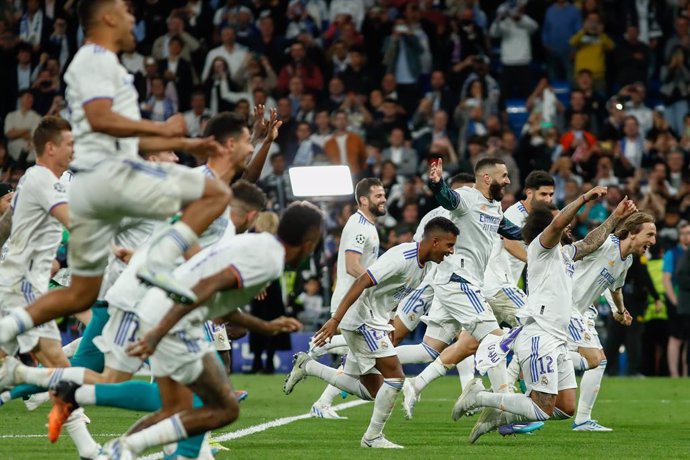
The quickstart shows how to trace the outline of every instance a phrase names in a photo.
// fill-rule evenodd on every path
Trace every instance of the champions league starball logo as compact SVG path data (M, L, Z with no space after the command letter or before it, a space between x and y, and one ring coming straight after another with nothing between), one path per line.
M361 234L357 234L359 235L356 235L355 240L358 244L364 244L366 239L365 240L365 236Z

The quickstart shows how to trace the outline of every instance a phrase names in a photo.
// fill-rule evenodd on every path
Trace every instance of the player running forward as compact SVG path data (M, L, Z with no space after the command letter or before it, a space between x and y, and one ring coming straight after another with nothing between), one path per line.
M526 304L526 294L517 286L525 266L526 258L526 247L524 242L499 239L494 246L484 277L484 284L482 288L482 293L491 307L498 323L514 327L518 326L516 315L519 309ZM505 212L505 217L521 229L534 204L540 202L548 204L552 202L554 191L554 179L545 171L533 171L525 178L525 192L526 198L510 206Z
M568 346L573 364L576 370L584 371L580 386L580 394L577 411L573 425L573 431L613 431L591 419L591 413L599 391L607 361L594 324L598 312L592 304L607 291L610 291L615 305L611 305L614 320L626 325L630 326L632 318L625 308L622 291L627 272L632 263L633 254L644 255L647 249L656 243L656 233L655 220L651 215L641 212L636 212L619 225L615 233L609 236L600 248L576 263L573 285L573 301L574 313L568 328Z
M480 292L486 268L497 234L509 239L521 239L520 229L503 217L501 205L505 187L510 183L505 163L497 158L486 158L477 162L475 169L476 184L472 188L464 187L455 191L449 188L442 179L442 162L430 163L429 184L439 204L450 211L450 218L463 233L464 237L457 240L454 254L438 267L435 279L434 297L427 321L427 336L435 341L430 344L434 348L441 347L442 353L416 377L406 379L403 391L403 406L407 419L412 417L415 404L424 388L435 379L445 375L447 371L475 352L480 341L489 334L503 335L491 310ZM507 391L507 371L496 368L489 374L495 391ZM457 335L459 339L452 345L447 347Z
M377 218L386 214L386 197L382 184L378 178L364 178L357 183L355 189L355 197L357 201L358 209L348 220L342 231L338 252L336 285L331 301L331 314L333 314L347 292L354 283L379 256L379 237L375 222ZM316 402L312 405L311 412L315 417L330 419L346 419L334 411L331 406L334 398L341 393L339 389L330 384ZM342 335L336 335L329 345L330 348L339 347L339 349L329 351L347 353L345 341ZM323 353L317 348L312 347L310 352L317 356Z
M35 301L26 309L0 320L0 343L8 341L27 330L57 317L76 313L90 307L97 298L113 237L122 218L127 216L164 219L183 209L182 218L153 243L139 277L161 288L183 301L194 301L194 295L170 274L176 259L197 242L199 236L226 208L230 199L229 189L219 181L207 178L188 168L170 164L153 166L139 158L138 151L183 150L202 155L218 153L223 148L213 139L188 139L181 137L185 130L182 116L174 116L163 124L141 119L133 78L118 61L117 52L134 42L133 30L134 20L123 0L85 0L80 2L78 10L80 21L86 33L86 41L75 56L65 74L66 92L75 141L74 160L70 166L75 172L70 189L70 232L69 259L72 270L71 284L68 288L53 290Z
M306 202L295 202L286 209L280 221L277 237L268 233L240 235L221 242L199 253L177 269L176 274L194 290L199 300L193 305L173 304L160 289L150 289L137 307L140 329L130 331L143 338L132 348L131 353L143 359L149 357L152 371L159 383L163 405L173 404L180 384L193 390L203 400L203 407L186 410L169 417L163 410L141 420L126 435L107 444L102 450L106 458L126 458L135 457L148 448L170 443L225 426L237 418L239 409L223 366L203 338L203 322L208 319L223 318L248 328L276 332L293 330L299 324L295 319L281 318L277 328L266 326L270 324L245 314L238 310L281 274L284 266L297 267L311 254L321 238L323 219L318 207ZM61 394L68 399L76 392L68 391ZM70 399L67 403L74 407L75 401Z
M622 201L608 219L579 242L573 244L569 226L583 205L606 194L606 187L595 187L557 213L554 208L543 205L534 206L523 227L523 234L528 245L528 276L530 288L527 305L517 314L523 328L515 340L513 347L525 378L527 394L486 392L479 378L465 389L454 405L452 416L456 421L467 411L477 407L485 407L470 435L470 442L474 442L482 435L506 424L528 421L542 421L549 418L564 419L571 417L575 411L576 382L573 365L566 348L568 326L572 310L572 297L575 262L592 253L602 245L617 223L636 210L631 200Z
M417 285L422 281L433 265L442 262L445 257L453 253L459 231L451 221L442 217L435 217L425 226L423 239L419 242L403 243L388 250L362 274L349 289L333 315L315 335L314 340L317 345L325 344L340 328L350 350L345 361L344 372L339 372L312 359L308 354L301 352L295 355L293 369L285 380L284 391L289 395L296 384L308 376L316 376L341 389L366 400L374 400L374 410L369 426L361 440L361 447L380 448L403 448L385 439L382 430L393 409L405 377L390 337L393 328L390 324L391 309Z
M70 123L57 117L44 117L32 135L33 144L36 152L36 165L28 169L20 181L11 202L12 222L7 255L0 265L0 316L5 317L24 313L26 308L36 297L44 294L48 291L54 259L62 239L63 227L69 227L70 222L66 189L59 179L67 169L73 154L73 140ZM61 336L55 321L50 321L37 328L24 331L13 340L0 345L0 355L14 356L17 352L32 353L41 365L49 367L64 367L70 365L63 351ZM67 428L82 458L94 458L100 446L91 438L86 428L86 416L81 411L73 414L67 424Z

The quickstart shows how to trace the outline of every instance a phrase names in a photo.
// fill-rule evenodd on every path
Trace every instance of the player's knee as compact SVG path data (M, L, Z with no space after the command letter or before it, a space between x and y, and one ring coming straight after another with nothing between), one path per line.
M222 423L221 427L232 423L238 419L239 415L239 405L234 397L226 400L226 402L218 409L219 415L219 419Z
M593 355L588 355L585 357L588 364L588 369L593 369L599 366L603 360L602 359L598 354L591 354Z
M575 415L576 410L576 406L575 401L568 401L561 403L557 409L557 410L561 412L561 414L565 416L560 418L565 418L565 417L569 418Z

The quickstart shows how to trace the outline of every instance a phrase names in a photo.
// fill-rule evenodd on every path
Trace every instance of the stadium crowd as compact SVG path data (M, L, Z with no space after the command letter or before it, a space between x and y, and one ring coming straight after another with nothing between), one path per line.
M588 203L576 220L579 238L602 222L626 194L657 219L658 241L648 257L636 258L625 288L626 304L636 320L628 330L611 320L608 310L601 308L602 336L607 335L607 355L614 356L624 344L628 364L620 370L616 359L610 359L608 373L688 375L687 351L690 332L690 184L688 157L690 150L690 4L685 0L610 0L558 1L492 0L142 0L129 2L136 16L137 47L122 53L121 60L134 77L142 114L159 122L183 112L190 138L199 136L211 115L230 110L250 118L255 104L277 109L282 125L259 184L269 197L269 209L279 213L294 199L287 171L292 165L347 164L356 178L375 176L382 180L387 197L387 215L378 221L383 249L410 240L421 217L437 205L426 183L429 158L442 157L446 176L472 172L477 161L487 156L504 159L512 181L503 202L504 209L522 197L524 178L535 169L548 170L556 180L555 201L563 207L597 184L610 188L604 201ZM2 0L0 7L0 116L4 121L4 138L0 141L3 193L8 193L35 160L30 137L43 115L66 116L63 73L85 37L75 16L75 0ZM355 210L354 203L342 202L331 206L324 259L333 269L340 229ZM304 305L317 312L322 306L317 278L309 278L283 295L298 310ZM198 163L193 156L180 152L180 161L192 167Z

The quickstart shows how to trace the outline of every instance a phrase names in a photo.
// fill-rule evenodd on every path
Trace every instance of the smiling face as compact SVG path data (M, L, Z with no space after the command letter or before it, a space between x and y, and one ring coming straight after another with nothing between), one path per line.
M448 256L454 253L454 248L457 238L454 234L445 232L434 235L430 255L430 260L436 263L440 263Z
M366 207L371 214L378 217L386 214L386 199L385 192L382 186L375 186L370 189L370 192L367 197L361 199L360 203Z
M654 223L646 222L642 224L638 233L630 235L631 243L631 252L641 256L645 254L648 249L656 243L656 227ZM686 228L690 231L690 226Z

